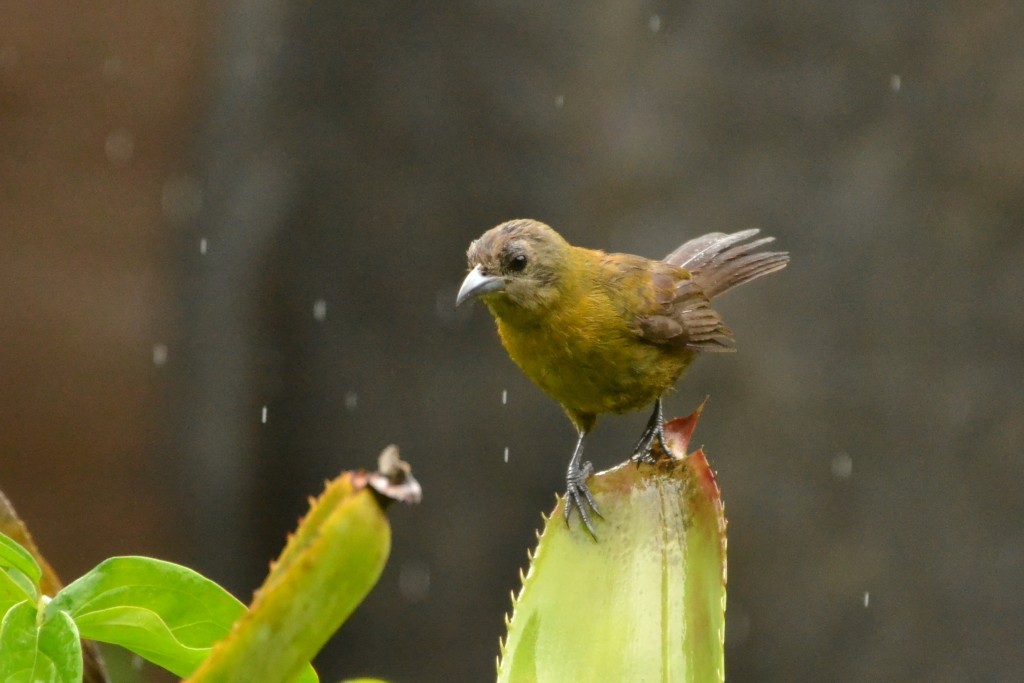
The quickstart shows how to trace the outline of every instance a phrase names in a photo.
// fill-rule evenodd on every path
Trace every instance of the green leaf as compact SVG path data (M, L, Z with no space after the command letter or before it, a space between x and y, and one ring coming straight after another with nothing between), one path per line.
M0 574L6 575L0 578L0 601L6 595L19 596L18 601L26 597L34 603L38 598L38 588L42 575L42 570L30 552L5 534L0 533Z
M685 456L686 445L697 414L685 421L677 420L665 426L665 435L673 453L653 464L626 463L592 478L587 482L604 517L594 524L599 541L590 537L575 518L571 528L566 526L561 503L548 520L515 604L498 671L498 683L560 683L564 681L614 681L621 683L650 681L711 682L724 679L725 521L718 489L702 451Z
M8 610L0 627L0 680L4 683L81 683L83 675L83 660L80 638L74 622L68 615L58 612L46 618L41 627L37 625L37 611L33 603L25 600Z
M209 655L214 644L229 633L235 621L247 612L245 606L220 586L192 570L176 564L151 558L130 556L110 558L59 592L47 608L47 614L62 610L73 618L83 638L119 645L181 677L189 676ZM319 679L308 663L296 682L314 683Z
M213 644L228 633L233 622L245 613L245 607L219 585L189 569L169 562L143 557L118 557L107 560L62 590L47 607L47 614L64 610L76 621L83 638L120 645L181 676L188 676L208 654Z
M91 611L77 617L76 622L84 636L92 640L116 644L180 676L185 675L196 668L209 654L211 647L190 647L179 639L159 614L146 608L135 606L123 606Z
M38 564L29 551L12 539L4 534L0 533L0 566L16 568L37 584L41 580L42 572Z
M0 570L0 614L4 614L14 605L26 600L34 604L36 599L31 582L26 576L16 569Z
M74 681L81 681L83 676L83 658L81 638L75 623L66 613L56 613L46 618L40 630L39 637L39 650L48 660L53 662L60 676L59 680Z

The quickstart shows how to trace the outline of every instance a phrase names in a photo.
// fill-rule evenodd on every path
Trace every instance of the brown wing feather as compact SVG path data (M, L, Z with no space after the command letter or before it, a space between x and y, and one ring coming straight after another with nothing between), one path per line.
M604 257L604 268L608 275L606 282L613 283L617 291L614 297L623 308L622 313L632 324L638 336L652 343L686 347L703 351L732 351L733 339L731 332L714 309L700 286L686 270L664 262L653 261L630 255L614 254Z
M784 268L789 260L788 252L754 252L758 248L773 241L772 236L745 242L759 233L758 229L749 229L731 234L719 233L709 233L686 242L666 257L664 262L688 269L709 300L741 284Z
M674 268L670 272L654 274L652 282L659 294L658 298L664 302L659 310L639 319L641 337L656 343L682 346L702 351L733 351L733 336L731 330L726 326L717 312L710 306L710 302L700 287L685 270Z

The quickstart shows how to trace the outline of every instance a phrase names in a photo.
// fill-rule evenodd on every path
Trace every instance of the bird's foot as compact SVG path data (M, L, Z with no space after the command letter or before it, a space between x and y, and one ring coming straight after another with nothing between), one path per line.
M643 433L635 448L630 460L638 465L641 463L652 464L658 460L652 452L656 441L664 456L671 454L664 437L664 422L660 398L655 404L653 412Z
M655 463L658 459L653 453L656 442L664 455L668 455L670 451L664 439L664 434L663 425L660 424L652 429L647 429L641 437L635 448L630 460L638 465L641 463L651 464Z
M574 508L578 511L584 525L592 537L597 540L587 508L599 517L603 518L591 493L586 485L585 481L593 471L593 465L589 462L585 462L579 469L571 468L567 475L567 485L564 514L566 525L569 526L570 517Z

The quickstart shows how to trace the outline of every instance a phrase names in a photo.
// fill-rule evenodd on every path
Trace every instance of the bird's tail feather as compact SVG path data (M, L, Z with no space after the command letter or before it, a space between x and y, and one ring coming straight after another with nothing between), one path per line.
M664 261L689 270L694 281L709 299L719 295L739 285L784 268L789 260L788 252L753 251L773 241L773 237L765 237L751 241L745 241L758 234L759 229L749 229L731 234L719 233L710 233L686 242L666 257Z

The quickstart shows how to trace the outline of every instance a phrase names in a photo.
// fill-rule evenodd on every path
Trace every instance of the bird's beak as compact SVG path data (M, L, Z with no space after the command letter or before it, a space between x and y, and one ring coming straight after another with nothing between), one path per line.
M489 276L482 273L480 266L476 266L468 273L461 286L456 299L456 308L460 305L467 299L484 294L501 290L506 286L503 278L496 276Z

